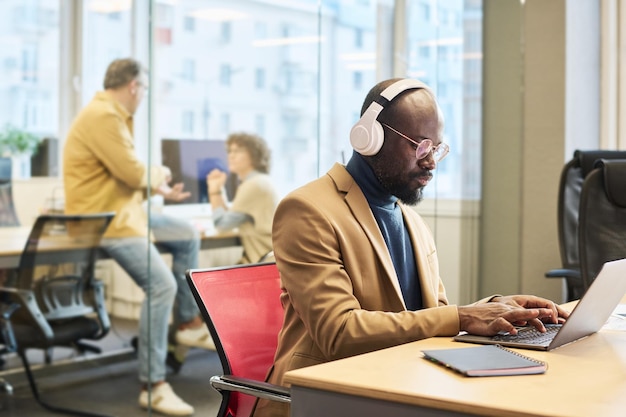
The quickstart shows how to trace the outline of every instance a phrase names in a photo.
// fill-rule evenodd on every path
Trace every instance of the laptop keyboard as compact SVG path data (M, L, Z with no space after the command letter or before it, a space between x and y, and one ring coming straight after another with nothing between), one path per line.
M528 327L518 328L518 335L505 334L497 335L492 338L494 341L518 342L536 345L542 345L550 342L555 336L560 329L562 325L547 325L545 334L532 327Z

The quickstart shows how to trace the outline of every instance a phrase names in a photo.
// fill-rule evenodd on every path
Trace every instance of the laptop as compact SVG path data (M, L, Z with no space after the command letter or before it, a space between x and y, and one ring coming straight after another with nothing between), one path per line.
M485 344L497 344L508 347L548 351L583 338L600 330L615 309L626 292L626 259L605 262L600 272L573 310L564 324L546 324L547 333L542 333L530 326L518 328L518 335L511 335L507 333L490 336L479 336L462 332L454 338L455 341Z

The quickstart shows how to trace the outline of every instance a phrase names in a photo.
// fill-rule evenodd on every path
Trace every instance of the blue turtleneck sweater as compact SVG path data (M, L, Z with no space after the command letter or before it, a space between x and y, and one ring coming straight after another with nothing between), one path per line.
M417 310L422 308L422 299L412 243L405 225L397 197L389 194L381 185L371 168L357 151L353 155L345 167L364 193L386 243L398 278L405 303L408 310Z

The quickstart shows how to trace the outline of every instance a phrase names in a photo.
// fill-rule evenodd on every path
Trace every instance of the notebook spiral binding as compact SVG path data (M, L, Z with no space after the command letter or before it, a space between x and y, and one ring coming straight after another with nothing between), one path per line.
M545 365L547 369L548 365L547 363L525 355L507 348L499 344L494 345L502 350L506 351L520 357L530 361L538 364L539 365Z

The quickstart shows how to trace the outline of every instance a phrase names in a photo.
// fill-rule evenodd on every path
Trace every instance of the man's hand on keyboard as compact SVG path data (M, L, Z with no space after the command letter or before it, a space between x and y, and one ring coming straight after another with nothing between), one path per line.
M517 334L516 326L523 325L531 325L541 332L545 332L544 322L555 323L559 321L559 317L566 318L568 313L550 301L532 296L509 296L507 297L496 297L487 303L477 304L466 306L459 306L458 311L461 330L478 335L490 336L502 332L508 332L512 334Z
M544 298L528 295L513 295L511 296L497 296L492 299L491 302L495 302L502 303L516 307L529 308L547 308L552 310L553 314L549 317L540 318L545 323L549 323L556 324L563 323L569 315L569 312L565 310L550 300ZM527 323L513 323L520 326L525 326ZM533 326L540 330L539 326L535 325Z

